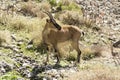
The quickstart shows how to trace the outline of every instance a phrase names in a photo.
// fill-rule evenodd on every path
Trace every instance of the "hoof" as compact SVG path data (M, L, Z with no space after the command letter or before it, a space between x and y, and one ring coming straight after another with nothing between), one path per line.
M61 67L60 63L56 63L54 67L58 67L57 68Z

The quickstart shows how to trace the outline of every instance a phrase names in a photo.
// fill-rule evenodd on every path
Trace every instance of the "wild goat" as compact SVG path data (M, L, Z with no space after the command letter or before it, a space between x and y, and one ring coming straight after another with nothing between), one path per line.
M58 47L58 44L62 42L64 42L70 40L71 42L71 44L74 50L75 49L77 52L77 63L81 62L80 61L81 51L79 48L79 44L78 42L82 34L82 29L81 31L78 27L70 25L66 25L60 26L55 20L50 12L45 12L49 17L51 19L46 19L46 23L44 29L42 33L42 36L44 44L46 44L48 47L52 45L52 46L55 50L57 53L57 63L61 62L60 61L60 51ZM49 59L49 54L47 54L47 58L46 60L48 63Z

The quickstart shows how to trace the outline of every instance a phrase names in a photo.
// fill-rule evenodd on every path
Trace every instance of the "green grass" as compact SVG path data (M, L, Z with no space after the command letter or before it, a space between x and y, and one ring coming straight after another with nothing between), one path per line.
M8 56L0 56L0 61L4 61L12 65L14 65L18 67L21 65L19 64L14 60L10 57ZM12 55L11 53L10 55Z
M19 73L13 70L14 71L9 72L4 75L0 76L0 80L13 80L22 79L22 78L19 74Z
M34 48L29 50L25 47L27 47L27 44L23 44L20 46L22 51L23 51L23 55L26 56L30 57L34 59L36 58L35 54L33 53L35 52L34 49Z

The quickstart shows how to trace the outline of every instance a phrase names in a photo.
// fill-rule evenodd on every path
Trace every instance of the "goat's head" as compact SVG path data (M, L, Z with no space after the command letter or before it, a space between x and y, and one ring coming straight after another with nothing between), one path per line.
M61 30L61 26L55 21L51 13L49 12L43 12L46 13L49 17L51 19L46 19L46 20L47 23L45 23L49 25L49 27L58 28L56 29Z

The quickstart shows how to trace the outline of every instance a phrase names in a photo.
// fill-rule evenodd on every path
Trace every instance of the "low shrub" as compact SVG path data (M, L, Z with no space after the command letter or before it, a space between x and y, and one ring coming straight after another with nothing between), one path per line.
M44 19L45 15L42 11L42 10L49 11L50 11L51 7L49 3L45 1L43 1L40 3L31 2L23 3L21 9L21 13L26 16L38 17L42 19L43 17Z
M95 24L93 20L91 19L83 18L82 13L79 11L70 11L66 10L68 11L63 11L55 15L57 16L55 16L58 20L62 21L62 23L70 25L83 26L87 28L89 28L96 30L101 30L96 27L98 26L94 27ZM96 28L97 29L95 29L95 28Z
M3 25L7 26L8 25L9 17L5 12L1 12L0 17L0 24Z
M91 48L91 47L84 48L82 51L82 59L85 60L89 60L96 57L100 57L101 55L102 48L99 46L95 46Z
M77 58L77 52L75 51L73 51L69 53L66 57L67 60L70 61L75 61Z
M12 29L13 30L25 30L26 28L26 19L25 21L24 17L15 17L17 18L13 18L10 22L10 26Z
M80 22L80 18L81 17L79 12L74 12L74 11L64 11L63 13L60 14L60 15L59 14L55 16L58 16L57 18L59 19L60 21L62 21L62 23L64 23L64 24L69 24L69 25L76 25L76 26L80 25L82 23ZM59 16L58 16L59 15Z

